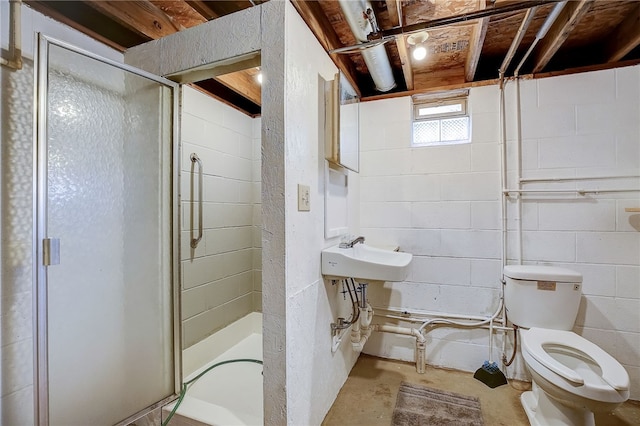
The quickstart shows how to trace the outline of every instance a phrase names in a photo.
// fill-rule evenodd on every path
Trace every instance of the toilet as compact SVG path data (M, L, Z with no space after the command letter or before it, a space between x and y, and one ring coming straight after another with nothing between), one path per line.
M522 357L532 378L532 390L521 394L521 402L531 424L545 426L562 425L595 426L594 412L610 412L629 398L629 376L623 366L603 349L571 331L577 315L581 296L582 274L568 269L536 265L510 265L504 267L505 289L505 306L508 320L519 327Z

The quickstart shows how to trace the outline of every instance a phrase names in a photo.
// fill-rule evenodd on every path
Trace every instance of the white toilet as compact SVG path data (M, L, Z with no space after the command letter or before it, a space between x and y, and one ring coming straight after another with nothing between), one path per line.
M508 319L520 328L521 350L527 367L532 377L532 391L522 393L521 401L531 424L545 426L562 425L595 426L593 411L611 411L629 398L629 376L622 365L598 346L571 331L577 315L581 295L582 275L569 269L544 266L512 265L504 268L505 284L505 303Z

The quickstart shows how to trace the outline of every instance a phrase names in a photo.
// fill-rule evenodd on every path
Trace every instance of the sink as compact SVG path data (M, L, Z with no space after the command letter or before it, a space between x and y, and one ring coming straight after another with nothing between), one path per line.
M327 279L337 279L352 278L360 282L367 282L402 281L406 278L413 255L412 254L383 249L363 244L357 244L349 248L341 248L337 245L322 250L321 259L321 272Z

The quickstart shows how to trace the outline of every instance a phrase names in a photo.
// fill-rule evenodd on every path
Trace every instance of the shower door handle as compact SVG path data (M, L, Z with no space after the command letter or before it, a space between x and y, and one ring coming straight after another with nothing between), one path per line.
M203 234L203 167L201 161L196 153L192 153L190 157L192 164L192 169L197 162L198 167L198 234L197 238L191 238L191 246L194 250L197 247L202 238ZM192 197L191 207L191 213L192 225L193 223L193 207L194 201ZM193 227L191 236L193 236ZM192 192L192 196L193 198L193 190ZM193 176L192 181L193 183Z
M43 260L43 265L46 266L56 265L60 264L60 240L57 238L46 238L42 240Z

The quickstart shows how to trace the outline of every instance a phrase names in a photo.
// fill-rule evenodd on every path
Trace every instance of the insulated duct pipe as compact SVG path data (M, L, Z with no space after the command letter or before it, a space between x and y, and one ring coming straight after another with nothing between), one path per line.
M4 65L17 70L22 68L21 36L21 8L22 0L9 0L9 35L8 39L9 45L8 50L10 59L0 58L0 65Z
M389 60L384 44L380 44L363 50L361 52L375 85L376 90L382 92L386 92L397 86L394 78ZM373 9L369 1L361 0L339 0L339 4L353 34L356 39L359 43L363 43L368 42L368 36L370 33L377 32L372 26L370 21L367 17L367 10L371 11L368 15L373 16Z

